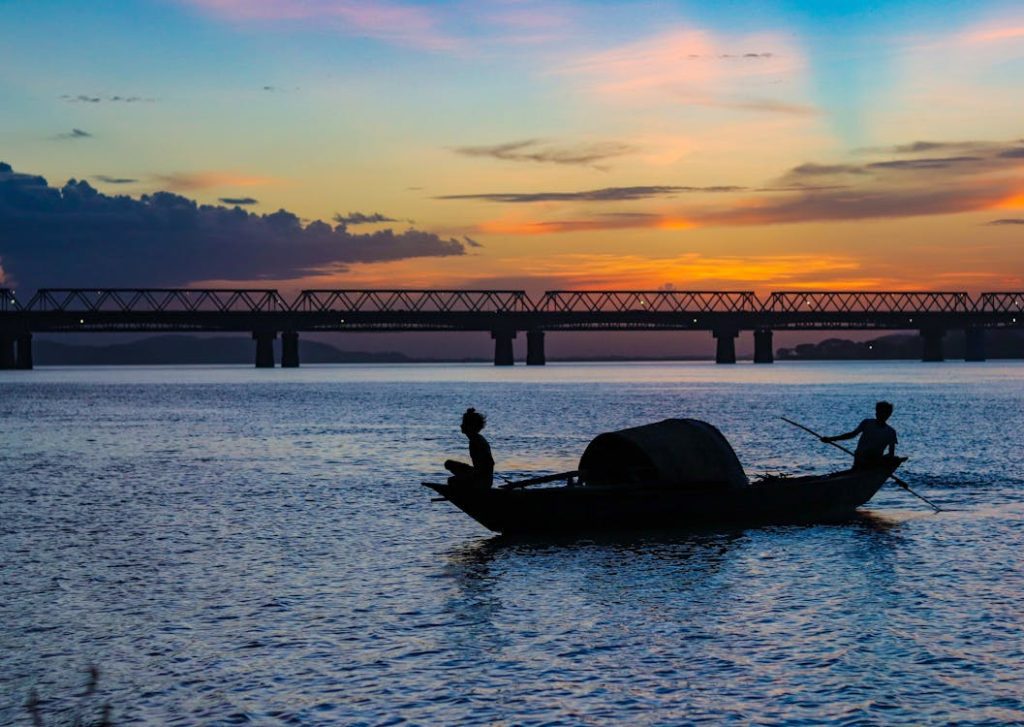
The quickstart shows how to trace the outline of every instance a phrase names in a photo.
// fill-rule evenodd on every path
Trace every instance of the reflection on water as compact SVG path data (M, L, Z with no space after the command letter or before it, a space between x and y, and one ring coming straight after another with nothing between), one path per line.
M719 368L703 365L554 366L542 371L483 367L309 367L296 372L229 368L0 371L4 440L0 456L0 611L2 631L0 724L30 718L23 705L34 687L46 720L71 722L90 666L102 673L89 709L110 702L115 721L304 723L591 723L1003 723L1024 721L1022 662L1024 461L1005 436L1023 426L1024 366L943 366L946 381L934 383L934 367L902 363ZM843 524L543 538L494 536L417 485L465 447L456 419L469 404L485 411L499 471L570 468L590 437L602 430L678 415L709 418L728 434L749 471L811 472L837 468L843 459L775 419L787 413L829 431L864 417L878 397L897 402L893 423L911 460L900 473L917 489L951 509L935 515L894 486L883 488L865 513Z

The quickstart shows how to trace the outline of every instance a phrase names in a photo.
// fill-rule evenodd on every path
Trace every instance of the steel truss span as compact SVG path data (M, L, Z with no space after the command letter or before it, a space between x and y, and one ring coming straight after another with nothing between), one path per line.
M31 312L84 313L254 313L286 311L290 308L278 292L272 289L177 289L167 288L69 289L39 289L24 309Z
M539 301L538 311L549 313L719 313L747 313L760 311L761 306L755 294L749 291L601 291L547 291Z
M966 292L879 292L867 291L845 292L809 291L772 292L763 306L764 311L783 313L964 313L974 310L974 303Z
M388 290L366 289L337 289L333 290L303 290L289 308L294 312L323 313L472 313L527 312L533 310L533 304L524 291L510 290L464 290L396 289Z
M992 292L980 294L976 305L976 310L984 312L1007 313L1011 313L1024 314L1024 292Z

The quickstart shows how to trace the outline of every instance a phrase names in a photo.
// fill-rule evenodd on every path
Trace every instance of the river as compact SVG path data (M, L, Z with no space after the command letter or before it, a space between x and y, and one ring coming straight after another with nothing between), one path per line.
M478 365L310 366L291 371L229 367L82 367L0 372L0 624L0 724L96 718L106 704L116 724L615 724L891 724L1024 722L1024 453L1024 363L788 362L767 366L696 363L564 364L512 369ZM749 474L840 470L846 456L778 420L784 414L832 435L856 426L882 397L893 402L901 452L912 459L899 472L914 488L948 509L938 515L897 488L885 486L856 521L835 525L520 539L496 537L446 503L433 503L421 480L440 478L443 459L466 454L458 417L468 405L485 412L498 471L504 474L571 469L588 441L599 432L679 415L707 419L729 437Z

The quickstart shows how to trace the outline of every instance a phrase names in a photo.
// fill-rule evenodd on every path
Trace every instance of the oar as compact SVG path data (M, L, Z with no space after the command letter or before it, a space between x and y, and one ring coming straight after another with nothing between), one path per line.
M574 470L550 475L543 476L517 481L510 481L506 478L500 475L504 479L506 479L506 483L498 486L502 489L516 489L538 484L542 484L562 480L568 480L574 477L578 476L579 472Z
M917 493L903 480L894 474L890 474L890 478L900 486L911 494L925 502L937 512L941 512L941 508L923 496ZM784 417L779 417L784 421L811 434L822 441L822 435L799 423ZM854 452L845 447L834 442L826 442L852 456L854 456Z

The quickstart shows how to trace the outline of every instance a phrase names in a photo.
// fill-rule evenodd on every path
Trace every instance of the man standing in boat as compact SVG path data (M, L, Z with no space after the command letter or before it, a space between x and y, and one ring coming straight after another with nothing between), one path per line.
M444 464L445 468L454 474L448 481L451 485L476 489L488 489L492 486L494 466L494 462L488 441L480 434L486 423L486 416L469 407L463 415L460 430L468 437L471 465L453 460L447 460Z
M896 431L886 423L893 412L894 406L886 401L878 401L875 408L876 418L863 420L856 429L840 435L821 437L821 441L825 443L851 439L860 434L860 437L854 455L853 469L863 469L878 466L885 455L894 456L898 440Z

